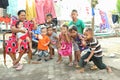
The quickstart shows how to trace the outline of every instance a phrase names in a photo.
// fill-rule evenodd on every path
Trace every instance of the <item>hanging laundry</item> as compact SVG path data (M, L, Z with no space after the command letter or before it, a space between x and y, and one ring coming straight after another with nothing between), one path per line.
M51 13L54 19L55 17L56 19L56 14L55 11L54 6L53 2L54 4L53 0L45 0L44 8L44 12L45 18L47 14Z
M38 24L44 24L45 22L45 18L48 13L51 13L54 19L55 17L56 19L56 15L54 7L53 0L35 0L36 9L37 15L37 20Z
M0 0L0 8L6 9L8 5L9 5L8 0Z
M37 18L36 19L38 24L42 24L46 22L45 21L44 18L45 20L44 15L44 8L45 0L35 0L36 10Z
M27 20L31 20L31 19L36 17L35 2L35 0L26 0L26 16Z
M10 14L12 15L10 16L17 16L18 6L18 0L8 0L9 2L9 6L7 8L7 13Z

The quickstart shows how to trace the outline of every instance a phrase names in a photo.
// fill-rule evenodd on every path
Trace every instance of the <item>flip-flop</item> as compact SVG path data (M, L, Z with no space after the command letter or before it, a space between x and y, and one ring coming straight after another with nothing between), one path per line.
M73 66L73 63L69 63L68 66L71 66L69 67Z
M21 63L18 63L12 66L13 68L17 68L20 64Z
M16 71L18 71L22 70L23 66L21 63L16 69Z

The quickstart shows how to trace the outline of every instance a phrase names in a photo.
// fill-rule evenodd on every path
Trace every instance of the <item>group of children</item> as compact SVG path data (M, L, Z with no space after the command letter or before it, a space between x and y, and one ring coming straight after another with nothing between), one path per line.
M102 61L102 50L100 45L98 41L93 35L93 30L90 28L85 28L84 30L84 25L81 21L77 19L77 11L75 10L73 10L71 15L73 20L69 25L65 25L65 24L60 27L60 32L58 35L57 31L58 30L54 27L52 21L51 23L52 15L48 14L50 15L47 16L48 20L45 25L45 26L40 29L41 34L38 34L35 36L38 41L38 48L37 46L38 52L38 57L37 61L43 60L42 59L43 55L44 56L44 60L47 61L51 59L53 59L54 51L54 49L57 49L58 57L57 63L61 63L62 61L62 57L64 56L68 56L69 58L69 66L73 66L74 63L78 68L80 65L81 69L77 72L84 72L84 68L85 66L89 61L93 61L96 66L100 69L107 69L108 72L111 72L111 68L105 65ZM32 50L32 45L31 40L28 36L27 34L27 30L25 30L25 33L17 33L18 41L18 53L20 50L20 44L23 39L26 39L29 43L30 50ZM20 21L18 21L16 25L19 29L24 29L23 27L23 23ZM81 57L81 52L87 49L88 49L89 49L89 51ZM73 63L72 54L72 49L74 52L74 61ZM35 35L33 32L32 35ZM75 25L70 25L73 24ZM82 27L77 27L80 26Z

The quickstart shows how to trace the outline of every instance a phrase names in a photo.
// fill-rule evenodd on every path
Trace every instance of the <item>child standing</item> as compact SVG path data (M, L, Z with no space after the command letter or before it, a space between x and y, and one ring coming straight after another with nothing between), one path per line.
M55 47L56 49L57 47L58 38L57 35L54 31L53 33L53 28L54 27L50 26L48 28L47 26L47 31L48 31L47 35L49 36L50 40L49 48L50 50L50 57L48 58L53 59L54 51Z
M85 26L82 20L78 19L77 16L78 18L78 14L77 10L72 10L71 15L72 20L69 24L69 26L73 26L71 25L76 26L78 33L83 34L83 29L84 31Z
M47 61L48 59L47 60L48 52L48 46L50 42L50 40L48 36L47 35L47 30L44 26L42 29L41 27L41 35L38 35L38 40L39 38L38 45L38 57L39 57L38 61L40 61L43 55L45 57L44 60Z
M76 67L80 67L78 65L78 63L80 59L80 55L83 50L87 48L84 40L83 36L77 32L77 30L76 26L72 26L69 30L69 32L72 34L70 34L73 40L74 54L75 58L74 63L76 66Z
M18 21L16 24L16 27L21 30L25 30L25 33L18 32L16 35L17 35L18 43L18 51L17 51L19 54L20 50L20 45L23 39L24 41L26 39L29 43L29 47L32 52L32 44L31 40L28 35L27 29L23 27L23 22L22 21Z
M86 41L88 46L89 46L90 50L91 51L86 53L86 54L82 56L79 63L80 67L83 67L78 71L80 72L84 72L84 68L86 64L90 61L93 61L96 66L100 69L105 69L109 72L112 72L111 68L107 66L103 63L102 58L103 54L102 56L102 51L101 46L98 41L93 35L93 30L90 28L85 28L84 32L85 38Z
M70 66L74 65L72 63L72 42L70 38L70 36L68 32L68 26L67 25L63 25L61 28L61 32L59 36L59 41L58 39L59 43L58 54L59 54L58 61L56 62L61 63L62 59L62 56L69 56L69 60L70 60L69 66Z

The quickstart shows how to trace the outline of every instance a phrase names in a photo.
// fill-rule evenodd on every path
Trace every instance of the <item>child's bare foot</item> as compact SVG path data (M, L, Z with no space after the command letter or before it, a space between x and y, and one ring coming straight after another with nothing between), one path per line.
M34 61L30 63L34 64L41 64L41 62L37 61Z
M57 63L60 64L61 64L62 60L57 60Z
M75 71L78 73L84 73L84 68L80 68L82 69Z
M110 67L107 67L107 71L108 73L112 73L112 71Z
M97 66L95 65L90 68L92 70L96 70L97 68Z

